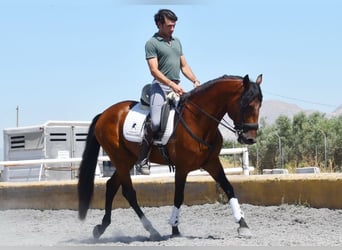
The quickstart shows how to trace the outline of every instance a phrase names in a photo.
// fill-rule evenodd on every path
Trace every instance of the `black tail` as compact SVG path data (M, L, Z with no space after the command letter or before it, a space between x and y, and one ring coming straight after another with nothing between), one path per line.
M79 207L79 218L83 220L86 216L89 208L94 188L94 179L97 162L98 157L99 153L100 145L97 140L94 133L95 125L101 114L98 114L93 120L89 128L88 134L84 151L83 153L79 171L78 189Z

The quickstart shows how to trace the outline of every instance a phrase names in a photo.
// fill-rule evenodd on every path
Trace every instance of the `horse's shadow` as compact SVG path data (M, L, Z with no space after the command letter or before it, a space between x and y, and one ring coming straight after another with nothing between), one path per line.
M97 239L93 238L86 239L81 241L81 243L86 244L102 244L115 243L130 244L134 242L146 242L151 241L149 237L145 236L133 236L135 237L127 236L115 236L113 237L105 237Z
M210 235L206 236L196 236L182 235L175 237L171 235L164 235L166 236L161 236L161 238L157 240L151 240L149 237L145 236L123 236L105 237L98 239L93 238L89 238L81 240L78 240L74 239L63 242L61 243L76 244L83 244L87 245L100 244L107 244L111 243L111 244L115 243L122 244L126 244L128 245L134 242L159 242L166 241L179 238L191 240L206 240L210 239L215 240L219 240L223 238L221 238Z

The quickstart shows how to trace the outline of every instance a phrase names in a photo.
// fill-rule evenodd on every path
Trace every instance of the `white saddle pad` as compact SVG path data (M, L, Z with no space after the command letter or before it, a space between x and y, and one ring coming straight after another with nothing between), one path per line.
M138 103L130 110L124 122L123 131L124 136L126 140L133 142L141 142L144 134L144 128L146 116L149 114L149 109L143 109L140 103ZM170 111L167 124L165 132L163 136L160 141L154 141L154 144L159 144L166 145L169 139L172 134L174 125L174 117L175 111L170 109Z

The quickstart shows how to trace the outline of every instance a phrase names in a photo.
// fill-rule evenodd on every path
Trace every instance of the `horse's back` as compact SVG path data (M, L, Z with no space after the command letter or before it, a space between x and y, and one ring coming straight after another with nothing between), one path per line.
M95 132L97 139L101 142L108 141L107 137L111 137L115 141L116 138L119 138L122 132L122 128L126 117L129 111L137 102L135 101L122 101L111 106L104 111L99 118L96 125Z
M105 110L103 112L100 119L102 120L113 121L118 121L125 118L129 111L137 102L128 100L129 101L124 101L116 103L111 106Z

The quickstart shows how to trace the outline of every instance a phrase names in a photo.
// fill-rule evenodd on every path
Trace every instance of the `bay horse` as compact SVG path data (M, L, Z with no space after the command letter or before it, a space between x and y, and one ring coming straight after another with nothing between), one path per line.
M256 142L259 114L262 101L262 94L260 86L263 78L260 74L255 82L251 81L247 74L245 77L225 75L201 85L193 90L181 95L174 119L175 126L174 131L165 147L175 168L175 181L174 204L169 221L172 231L172 236L180 235L178 227L180 215L180 208L183 202L186 179L189 172L201 168L207 171L220 186L227 195L235 222L239 224L238 231L240 237L251 237L251 233L242 212L232 186L228 180L219 159L219 155L222 145L223 139L218 127L226 112L236 126L229 128L236 132L237 140L243 144L252 144ZM140 150L139 143L127 141L123 135L123 126L125 118L132 107L138 103L135 101L123 101L113 105L94 118L90 126L80 166L78 186L79 214L79 219L85 219L93 195L95 170L100 147L106 152L116 170L106 184L105 214L101 224L95 226L93 232L94 238L99 238L111 222L112 202L120 186L122 187L122 193L141 221L143 226L150 234L150 240L157 240L161 238L159 232L154 228L141 209L138 203L136 193L131 180L130 171L137 159ZM155 145L150 155L150 162L167 165L169 163Z

